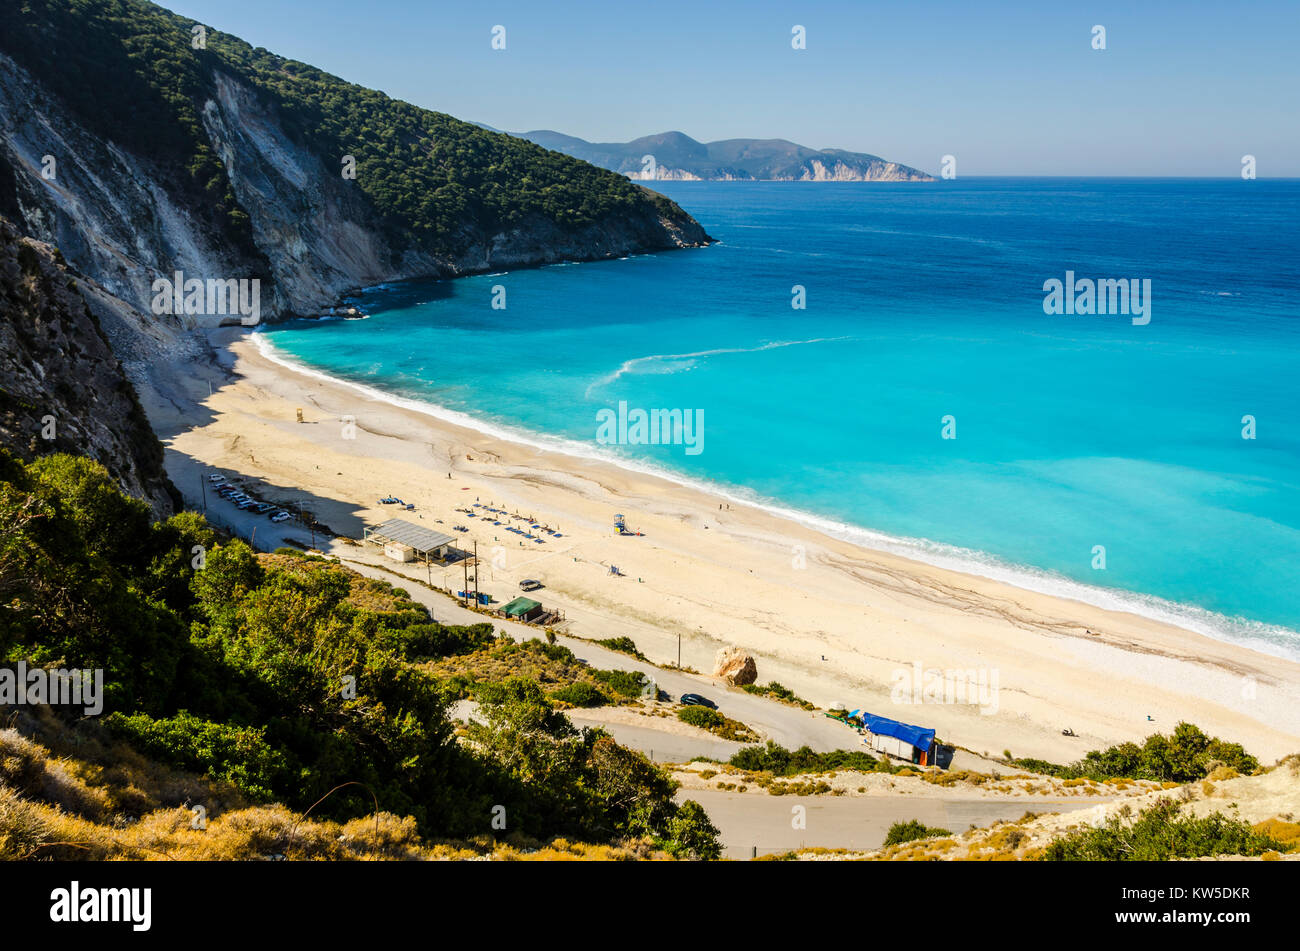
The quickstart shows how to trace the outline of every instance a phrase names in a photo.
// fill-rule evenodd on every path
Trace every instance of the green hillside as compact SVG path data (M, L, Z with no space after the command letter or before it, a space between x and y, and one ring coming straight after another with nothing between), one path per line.
M380 812L410 818L424 839L571 838L590 843L642 842L672 854L717 856L716 834L697 805L674 803L675 782L640 754L619 746L601 730L576 730L533 680L509 673L474 687L483 722L459 739L446 707L460 689L430 672L430 663L496 642L490 623L461 628L439 625L405 592L320 558L288 553L258 556L240 541L223 541L196 512L151 524L145 504L122 495L105 469L86 457L51 454L24 465L0 449L0 668L103 669L102 715L77 707L53 707L61 728L50 725L50 706L0 703L6 727L18 724L19 738L0 730L0 860L34 855L44 840L20 819L33 813L15 802L41 804L124 829L141 822L149 810L202 804L215 819L229 806L281 804L323 820L346 822ZM67 749L80 783L44 777L39 755L6 755L32 741ZM168 770L203 779L208 791L195 798L194 785L155 778ZM132 751L102 756L97 768L84 762L90 752L116 746ZM133 765L144 779L111 781Z
M249 84L278 115L291 135L318 155L327 169L341 169L343 155L356 157L356 183L380 215L395 246L453 255L466 247L469 237L543 219L569 231L616 217L694 223L678 205L619 176L525 141L399 101L209 29L205 49L192 49L192 21L140 0L13 0L0 7L0 47L57 94L89 128L128 151L150 158L170 176L171 184L235 240L250 244L248 215L235 198L221 163L206 140L201 118L202 103L215 95L216 75L222 72Z

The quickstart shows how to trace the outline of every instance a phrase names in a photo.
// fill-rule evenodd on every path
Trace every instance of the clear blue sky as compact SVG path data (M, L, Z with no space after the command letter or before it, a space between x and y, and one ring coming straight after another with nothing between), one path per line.
M786 138L805 145L865 151L936 172L941 155L954 154L960 175L1239 175L1242 154L1256 155L1259 177L1300 176L1300 0L1073 2L1069 0L966 2L768 2L764 0L661 0L640 3L453 0L169 0L162 5L250 42L416 104L512 132L548 128L596 141L618 141L675 129L704 141L735 137ZM791 49L791 26L807 27L807 49ZM1090 48L1093 25L1106 26L1106 51ZM490 30L505 25L507 49L491 50Z

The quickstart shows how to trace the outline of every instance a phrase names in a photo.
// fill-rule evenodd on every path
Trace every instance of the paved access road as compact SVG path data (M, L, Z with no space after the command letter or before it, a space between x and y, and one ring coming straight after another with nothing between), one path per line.
M806 745L817 751L860 748L862 739L849 728L818 713L810 712L723 684L710 677L662 669L620 652L610 650L580 639L559 635L556 641L573 651L578 658L597 668L639 671L655 681L659 689L674 701L684 693L696 693L716 703L720 712L751 727L765 739L771 739L790 750ZM544 632L534 627L476 613L443 595L384 570L349 558L343 563L366 576L387 580L407 590L415 600L429 607L434 619L440 623L462 625L487 622L519 639L544 637ZM643 745L640 738L627 744L639 749L659 748ZM692 750L691 755L717 755L703 750ZM664 734L647 728L644 732L658 736Z
M916 819L928 826L944 828L955 834L967 831L972 824L983 827L997 820L1015 820L1027 812L1064 812L1096 805L1096 801L1051 801L1044 798L1011 801L922 798L909 795L889 796L781 796L696 789L678 791L677 800L693 799L701 804L721 834L725 858L750 859L756 846L759 856L806 847L870 849L880 848L892 823ZM804 807L803 829L795 828L796 807Z
M881 846L892 823L914 819L958 833L999 820L1019 819L1026 812L1063 812L1095 806L1098 800L1056 800L1043 797L1009 800L924 797L905 794L894 796L782 796L684 788L677 793L676 800L694 799L702 805L720 832L726 858L751 859L755 847L761 855L807 847L873 849ZM598 668L640 671L655 681L673 699L692 691L716 702L720 710L792 750L805 744L818 751L860 748L861 738L847 727L823 716L714 682L712 678L661 669L622 653L561 635L556 639L586 662ZM652 755L657 762L685 762L695 755L725 760L742 745L714 738L681 736L644 726L610 722L602 725L622 744ZM348 566L367 576L394 581L427 607L439 623L470 624L488 621L519 639L541 637L544 633L531 627L478 614L437 593L415 584L405 584L391 573L369 565L347 561ZM599 710L584 711L577 723L599 722ZM803 828L794 828L794 806L804 807ZM977 768L983 764L972 757L970 765Z

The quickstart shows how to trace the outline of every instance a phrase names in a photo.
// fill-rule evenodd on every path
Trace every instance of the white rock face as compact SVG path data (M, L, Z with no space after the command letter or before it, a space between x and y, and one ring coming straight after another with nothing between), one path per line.
M896 163L883 161L873 162L865 168L855 168L843 162L824 163L820 160L814 159L806 163L804 170L799 180L806 181L927 181L932 180L930 176L919 174Z
M179 270L193 276L240 276L241 261L207 235L186 209L177 206L157 180L157 171L144 167L140 160L82 128L14 61L0 53L0 123L6 132L1 147L15 172L21 225L34 237L55 245L74 268L93 279L106 291L140 311L149 312L153 278ZM54 158L55 177L47 179L42 176L46 155Z
M205 102L202 114L205 129L226 170L239 203L250 215L256 244L267 255L278 288L289 308L297 313L313 313L325 308L351 289L387 281L442 273L442 264L431 256L412 253L399 257L381 235L380 225L362 196L357 182L342 178L341 155L337 167L327 167L321 159L293 142L248 88L220 72L216 75L217 99Z

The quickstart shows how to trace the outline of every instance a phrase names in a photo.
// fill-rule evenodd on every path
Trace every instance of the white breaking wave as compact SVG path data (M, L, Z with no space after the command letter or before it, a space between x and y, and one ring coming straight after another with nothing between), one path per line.
M609 464L733 502L750 506L863 548L885 552L936 567L1000 582L1020 589L1071 600L1096 607L1133 614L1276 657L1300 661L1300 632L1265 622L1223 615L1194 605L1175 602L1152 595L1085 584L1051 571L1013 563L988 553L924 539L887 534L793 508L749 490L686 475L651 463L625 458L607 448L491 422L426 401L407 398L335 376L283 355L267 338L263 327L252 331L252 340L266 359L294 371L333 384L349 387L372 399L531 448ZM676 356L680 357L745 351L718 350ZM768 344L757 350L822 340Z
M611 384L624 375L632 373L668 373L675 372L677 368L669 367L660 370L644 369L648 366L668 364L672 361L692 360L697 358L721 355L759 352L787 347L853 339L848 337L834 337L792 341L778 341L747 348L723 348L679 354L659 354L635 358L624 362L619 368L590 384L583 395L589 399L594 389Z

